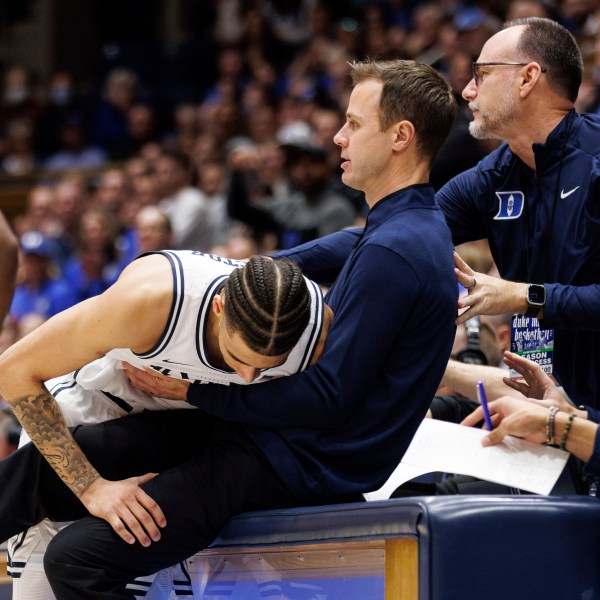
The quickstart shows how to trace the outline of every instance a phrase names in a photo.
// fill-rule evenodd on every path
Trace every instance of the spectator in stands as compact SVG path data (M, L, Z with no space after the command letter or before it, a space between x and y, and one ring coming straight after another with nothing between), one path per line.
M343 122L342 114L333 109L323 108L319 108L312 113L310 125L313 131L313 139L315 144L323 149L326 153L328 158L328 162L333 172L337 172L340 168L339 151L336 145L333 141L333 138Z
M247 259L256 254L261 254L275 251L277 248L276 238L267 234L260 239L260 244L253 232L247 227L241 224L237 224L232 227L230 236L226 244L213 247L211 253L221 256L239 260Z
M14 65L7 68L3 76L3 81L0 102L0 128L5 129L11 121L17 121L27 122L32 128L39 118L40 108L39 101L34 97L31 73L23 65Z
M138 86L138 79L133 71L123 68L118 68L111 71L106 78L102 97L98 105L93 112L91 124L91 141L99 146L108 153L109 157L114 160L120 160L128 158L127 154L131 138L128 130L127 115L128 111L132 106L136 98Z
M279 55L278 59L284 64L288 64L298 50L309 40L311 32L310 25L310 20L314 3L310 0L291 0L287 1L277 0L271 0L266 3L263 14L275 41L277 42Z
M74 254L65 264L63 270L64 277L68 282L78 302L102 293L116 281L122 269L116 247L117 229L117 222L113 214L100 207L89 207L82 212L80 219L78 241Z
M146 162L149 168L153 172L155 172L158 159L161 157L165 150L160 143L156 142L151 142L144 145L139 151L138 156L139 157Z
M116 252L118 261L121 265L125 265L137 256L136 249L136 242L135 225L136 217L142 205L136 195L131 191L121 206L116 215L117 236L115 242Z
M58 227L58 224L54 216L55 194L54 189L51 184L39 184L32 187L27 194L25 213L16 216L14 220L14 226L15 230L19 236L23 235L26 231L35 230L50 236L54 235Z
M129 144L124 149L124 157L134 156L145 144L158 141L159 137L158 130L157 116L154 109L149 103L135 102L127 111L127 125L129 140Z
M34 151L33 134L33 124L29 121L25 119L13 119L7 125L6 146L5 155L1 164L1 169L8 174L14 176L23 176L30 175L38 165L38 161Z
M92 204L96 204L105 210L113 213L117 213L129 195L129 190L127 176L124 170L112 167L100 173L94 195L91 200Z
M229 214L233 218L246 223L258 231L273 231L279 236L279 248L288 248L303 242L337 231L354 223L356 212L350 201L331 184L333 175L330 169L326 152L312 141L309 126L299 122L281 132L281 145L284 152L285 170L275 185L262 191L262 198L251 198L249 179L257 175L260 157L252 148L239 148L231 154L232 175L228 195Z
M159 205L169 218L173 229L173 240L176 248L184 249L207 250L210 245L211 235L209 230L207 200L199 190L191 185L191 171L189 161L183 154L173 151L162 153L156 163L156 178L157 190L160 198Z
M347 195L340 193L332 181L334 173L330 168L326 151L314 142L311 136L290 137L280 136L285 155L286 168L289 175L290 193L282 197L273 196L272 200L266 202L266 208L283 226L286 231L313 231L313 236L320 237L353 224L356 213L355 209L349 201ZM286 247L293 245L288 240ZM302 240L302 234L297 240Z
M136 255L152 251L168 249L172 247L172 230L169 218L161 209L156 206L149 205L141 208L137 215L135 220L136 248Z
M58 132L59 148L42 162L42 168L50 170L90 169L100 167L108 161L108 155L100 148L87 143L87 131L82 114L73 113L65 117Z
M405 50L409 56L424 62L432 62L439 57L440 50L437 46L443 21L444 14L440 6L433 2L428 2L417 5L413 14L411 31L407 34L405 42Z
M151 174L152 170L147 161L138 154L125 161L123 168L127 179L130 185L133 186L137 178Z
M57 264L61 269L74 252L77 242L80 214L89 199L84 178L76 172L66 172L59 177L54 189L54 203L52 212L56 223L56 229L52 234L57 254Z
M206 200L207 238L204 243L206 248L211 248L216 245L225 244L229 239L232 223L227 211L227 199L224 191L225 181L225 175L223 166L218 162L206 162L198 171L198 187Z
M49 84L46 97L42 107L38 122L35 129L36 149L39 155L44 159L60 149L60 131L68 116L74 114L81 114L85 112L81 99L75 88L75 83L71 72L60 70L52 74ZM84 126L87 133L88 123L84 122Z
M129 179L125 169L111 167L100 174L90 201L93 206L97 206L102 210L112 214L112 220L116 217L117 237L115 242L119 257L119 262L126 264L135 257L135 243L133 231L133 221L139 206L138 200L132 192L132 183Z
M162 144L165 150L173 150L178 151L190 157L199 134L198 109L195 103L185 102L176 106L173 113L173 130L168 133L163 140Z
M248 137L251 143L259 144L275 140L277 129L277 117L275 109L270 104L258 104L257 106L249 107L247 111L247 129Z
M512 313L503 313L496 315L488 315L482 316L482 322L487 323L491 326L495 333L497 342L501 353L503 354L511 349L511 331ZM505 367L504 361L502 361L496 366ZM489 364L494 365L495 363L490 362Z
M281 52L282 44L276 38L266 16L266 11L257 6L246 8L244 18L244 28L238 41L255 75L262 83L266 83L265 76L270 84L274 84L276 78L275 74L283 71L290 58L286 52ZM260 70L263 76L258 76Z
M489 13L482 5L474 6L466 5L458 9L453 19L454 25L458 33L457 42L459 47L473 57L478 56L484 44L490 36L494 34L500 29L501 25L500 21Z
M272 218L262 206L263 202L274 189L285 186L284 157L282 149L275 143L262 144L256 147L245 143L235 145L231 150L228 159L228 165L230 174L227 191L228 203L228 214L233 219L246 224L258 245L262 245L262 241L266 236L277 239L273 248L278 247L278 239L280 232L279 224Z
M202 130L217 138L218 146L224 146L230 139L242 134L243 130L243 121L240 108L238 105L236 96L233 89L224 92L222 97L213 105L206 106L204 103L200 108L199 115Z
M219 145L219 141L215 136L208 133L202 133L194 141L190 156L191 161L195 169L200 169L205 162L224 162L222 147Z
M156 179L154 173L147 173L131 179L131 198L141 207L157 204L160 198L157 187Z
M549 8L549 4L543 0L512 0L508 5L505 16L506 22L518 19L530 17L551 18L553 17Z
M80 299L65 278L52 275L52 241L41 233L36 231L28 231L21 238L20 242L22 258L19 279L10 309L11 316L17 321L31 313L36 313L48 318L75 304Z

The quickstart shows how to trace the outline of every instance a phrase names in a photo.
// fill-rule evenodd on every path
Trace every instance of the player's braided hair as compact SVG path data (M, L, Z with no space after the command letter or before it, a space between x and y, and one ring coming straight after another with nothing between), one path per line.
M223 290L225 305L224 312L228 327L239 332L243 340L251 350L266 356L278 356L290 351L300 338L309 321L310 311L310 296L306 282L299 267L289 260L275 260L262 256L254 256L244 266L233 271L224 285Z

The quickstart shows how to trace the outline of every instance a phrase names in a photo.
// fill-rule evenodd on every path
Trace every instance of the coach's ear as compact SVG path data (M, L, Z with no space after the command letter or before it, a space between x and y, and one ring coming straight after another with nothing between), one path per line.
M394 125L392 129L393 141L393 149L396 151L401 151L409 147L415 137L415 129L413 123L407 120L402 120Z
M216 294L213 298L212 305L212 309L216 316L221 317L224 312L224 297L220 294Z

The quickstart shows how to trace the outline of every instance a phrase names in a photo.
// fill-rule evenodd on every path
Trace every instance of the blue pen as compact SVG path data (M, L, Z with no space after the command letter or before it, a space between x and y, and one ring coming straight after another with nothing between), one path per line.
M491 431L493 428L490 415L483 383L482 381L477 381L477 394L479 402L483 409L485 423L488 430Z

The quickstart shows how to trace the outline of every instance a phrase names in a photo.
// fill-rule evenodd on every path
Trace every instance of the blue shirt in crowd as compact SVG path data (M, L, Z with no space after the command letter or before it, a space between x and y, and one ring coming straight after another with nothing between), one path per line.
M41 315L48 318L68 308L78 302L77 294L65 279L58 279L48 279L38 288L34 288L28 285L22 284L16 287L10 310L10 315L18 321L27 315L33 313Z

